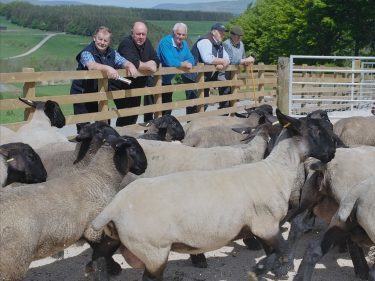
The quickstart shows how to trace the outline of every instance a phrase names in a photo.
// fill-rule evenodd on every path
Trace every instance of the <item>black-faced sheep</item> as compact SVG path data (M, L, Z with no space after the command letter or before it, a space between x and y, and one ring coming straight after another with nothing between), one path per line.
M278 143L267 159L255 163L239 165L231 168L208 171L193 171L178 173L160 177L137 179L120 192L92 223L94 229L99 230L112 220L116 227L120 240L124 246L123 254L128 262L130 256L136 259L138 264L145 266L143 280L161 280L171 250L185 253L196 254L219 248L231 241L249 235L255 235L271 248L265 267L260 266L255 269L259 275L271 269L274 261L282 262L285 248L280 231L279 224L288 211L288 203L292 187L297 176L297 169L306 157L313 156L325 162L331 161L335 153L335 144L331 136L322 125L322 121L308 118L299 120L285 115L276 110L279 121L284 128L278 139Z
M2 187L14 183L35 183L44 182L47 177L47 173L43 164L39 156L28 144L20 143L9 143L0 146L0 186Z

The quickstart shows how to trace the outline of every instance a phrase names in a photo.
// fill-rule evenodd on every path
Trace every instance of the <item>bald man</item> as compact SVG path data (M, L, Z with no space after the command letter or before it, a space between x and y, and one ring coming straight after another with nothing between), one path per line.
M150 40L147 37L148 29L145 23L141 22L135 22L132 27L131 34L123 39L120 43L117 51L128 60L133 63L138 70L145 70L155 72L159 66L159 60ZM129 85L115 81L112 84L111 89L114 90L141 88L145 87L147 82L148 76L141 76L136 78L130 78L133 82ZM118 109L136 107L140 106L141 102L141 96L133 97L114 100ZM116 126L124 126L134 124L137 122L138 115L132 115L134 116L119 117L116 122Z

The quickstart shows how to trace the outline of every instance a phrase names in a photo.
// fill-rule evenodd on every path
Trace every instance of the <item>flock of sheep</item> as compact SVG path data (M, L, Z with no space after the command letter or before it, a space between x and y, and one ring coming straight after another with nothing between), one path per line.
M85 126L75 138L69 141L59 130L66 122L58 104L52 101L38 102L20 99L35 109L32 120L15 132L0 126L0 276L0 280L23 280L32 261L46 257L60 255L64 249L81 240L87 241L93 250L91 260L86 266L89 277L95 280L109 280L110 276L119 274L122 268L112 257L118 250L130 266L144 269L142 281L162 280L170 251L190 254L192 266L204 268L208 266L204 253L220 248L237 239L242 239L249 248L262 247L267 255L250 269L254 280L272 272L278 280L285 277L293 268L297 243L303 234L313 228L316 216L326 222L326 230L309 244L294 280L311 280L316 263L335 245L347 247L354 266L354 274L362 279L375 281L375 267L371 268L366 259L368 249L375 244L375 116L344 118L332 125L325 110L315 111L300 119L282 114L277 108L275 116L271 106L265 104L233 117L229 116L201 117L182 126L174 116L166 115L148 122L145 134L135 134L124 128L114 128L101 121ZM282 237L282 224L287 221L291 224L288 240Z

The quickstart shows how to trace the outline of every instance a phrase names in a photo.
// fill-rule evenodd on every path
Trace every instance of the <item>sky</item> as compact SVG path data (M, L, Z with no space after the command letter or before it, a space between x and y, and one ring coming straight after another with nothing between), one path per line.
M219 1L221 0L187 0L183 1L179 0L104 0L106 1L100 0L102 1L94 0L71 0L89 4L98 5L118 6L125 7L147 8L151 8L159 4L166 3L187 3L208 2L212 2ZM42 0L45 1L62 1L60 0ZM233 0L225 0L228 1L235 1ZM69 0L64 0L67 1Z

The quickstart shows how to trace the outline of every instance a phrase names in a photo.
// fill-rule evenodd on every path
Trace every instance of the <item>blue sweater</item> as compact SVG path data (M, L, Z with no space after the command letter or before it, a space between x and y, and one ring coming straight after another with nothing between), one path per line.
M181 48L176 47L173 40L173 35L170 34L162 38L158 46L157 51L157 55L160 60L162 67L180 67L183 61L187 61L194 65L195 65L195 61L193 56L191 53L186 40L184 40ZM173 74L169 75L164 75L162 79L164 84L170 84L174 76Z

